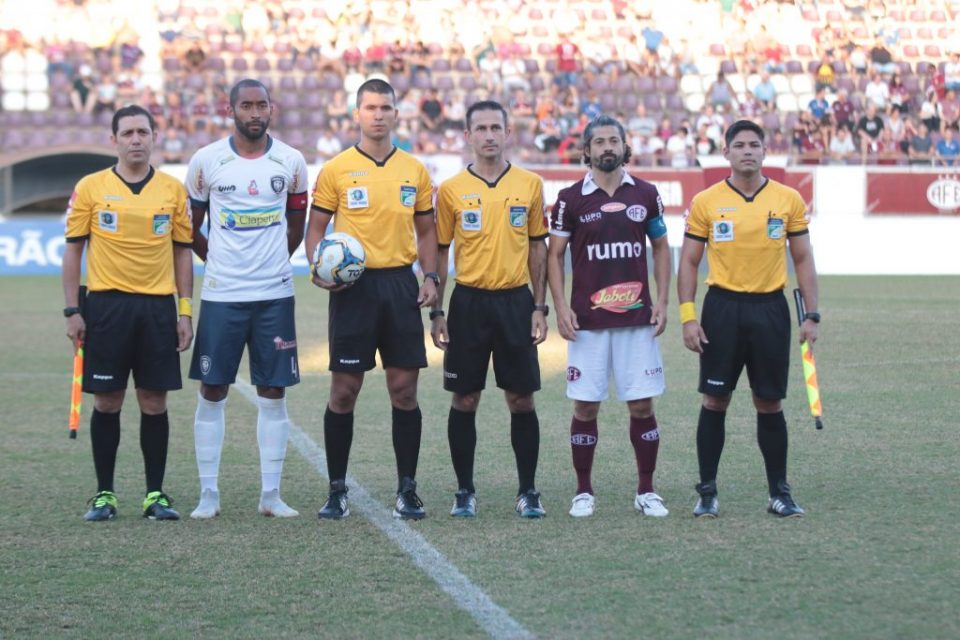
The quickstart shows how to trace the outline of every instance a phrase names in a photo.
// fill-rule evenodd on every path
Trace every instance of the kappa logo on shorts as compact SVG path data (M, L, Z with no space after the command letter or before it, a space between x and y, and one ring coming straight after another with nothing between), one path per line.
M591 446L595 445L597 441L597 437L591 434L576 433L571 435L570 440L571 444L575 446Z
M104 231L116 233L118 229L118 217L116 213L111 211L98 211L98 216L99 228Z
M200 369L202 375L206 375L210 372L212 365L212 359L207 355L203 355L200 359Z
M444 369L443 374L445 378L454 379L458 379L458 374L456 373L445 370Z
M582 372L576 367L571 366L567 368L566 374L566 378L568 382L574 382L580 379Z
M285 350L294 349L298 346L296 340L288 341L283 340L280 336L276 336L273 340L274 345L276 350Z
M367 187L352 187L347 190L347 205L349 209L365 208L369 207L369 199Z
M417 188L412 185L400 185L400 200L402 206L411 208L415 206L417 194Z
M653 429L653 430L645 432L640 435L641 439L645 441L655 441L659 440L659 432L657 429Z
M114 380L114 375L93 374L93 379L98 380Z
M648 212L645 206L641 205L632 205L626 209L626 214L629 219L635 222L641 222L645 220Z
M707 379L706 382L709 385L723 387L721 386L725 386L725 382L711 379Z
M346 359L342 358L338 360L340 364L359 364L361 360L357 359Z
M160 236L167 235L170 231L170 224L171 216L168 214L155 214L153 217L153 234Z

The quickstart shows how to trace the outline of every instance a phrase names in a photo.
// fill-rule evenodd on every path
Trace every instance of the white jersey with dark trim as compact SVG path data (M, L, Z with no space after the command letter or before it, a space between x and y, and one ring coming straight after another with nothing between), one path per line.
M303 154L270 136L265 154L255 159L243 158L234 150L232 135L200 149L190 161L186 184L192 204L206 207L208 212L208 249L201 299L220 302L269 300L290 297L294 291L287 241L287 208L306 209L307 169Z

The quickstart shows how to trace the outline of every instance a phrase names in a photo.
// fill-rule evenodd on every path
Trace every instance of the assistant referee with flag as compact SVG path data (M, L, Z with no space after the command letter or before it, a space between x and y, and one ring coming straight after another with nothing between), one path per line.
M114 489L114 469L120 437L120 415L129 376L132 371L141 414L140 441L145 467L147 493L143 503L143 517L160 520L180 519L162 488L168 448L169 424L166 408L167 391L181 388L179 353L189 348L193 338L191 301L193 282L191 249L192 232L185 187L173 177L155 171L150 164L151 152L158 136L152 115L140 106L126 106L113 115L111 140L116 147L119 162L113 167L84 177L76 186L67 213L62 277L65 301L66 333L72 343L84 342L86 354L83 375L83 391L95 395L90 427L98 489L84 518L88 521L110 520L116 515L118 502ZM87 246L87 285L89 292L82 310L78 304L83 247Z

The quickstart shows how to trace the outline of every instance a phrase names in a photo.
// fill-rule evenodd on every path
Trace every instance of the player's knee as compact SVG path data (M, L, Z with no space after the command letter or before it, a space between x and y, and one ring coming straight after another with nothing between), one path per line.
M636 418L641 419L648 418L653 415L653 401L650 399L641 399L627 402L629 413L631 418Z
M210 402L219 402L223 400L227 397L229 389L229 385L211 385L201 384L200 391L201 396L206 400Z
M574 401L574 417L580 421L591 421L596 420L599 413L600 403L596 402Z
M506 392L506 400L510 413L529 413L535 410L535 406L533 394L514 394L510 392Z
M754 405L758 413L779 413L782 409L782 401L778 399L769 399L761 398L755 395L754 394L753 399Z
M94 406L97 411L101 413L116 413L120 411L122 407L124 396L124 390L111 392L99 393L94 394Z
M730 395L722 396L718 396L703 394L702 406L708 410L721 412L726 411L729 405L731 397Z
M453 393L452 406L458 411L472 413L477 411L481 395L479 391L474 393L464 394Z
M158 415L166 412L167 396L166 391L157 391L137 389L137 397L139 406L142 413L149 415Z

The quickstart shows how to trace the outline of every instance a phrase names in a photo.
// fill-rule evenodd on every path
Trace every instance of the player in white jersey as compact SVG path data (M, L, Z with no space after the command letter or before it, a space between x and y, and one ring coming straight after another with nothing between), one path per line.
M206 520L219 514L218 471L225 430L225 406L230 384L234 383L245 345L249 349L250 379L257 388L258 421L257 435L260 452L262 484L259 512L267 516L292 517L300 514L282 501L279 494L280 480L290 427L285 404L285 388L299 383L292 274L289 258L303 239L307 200L307 171L303 154L267 135L272 109L268 91L261 82L247 78L237 83L230 92L230 108L236 126L233 135L200 149L190 161L187 182L194 224L194 250L206 263L201 298L202 304L189 376L201 382L195 421L195 443L201 490L200 502L190 517ZM200 230L208 212L207 237Z

